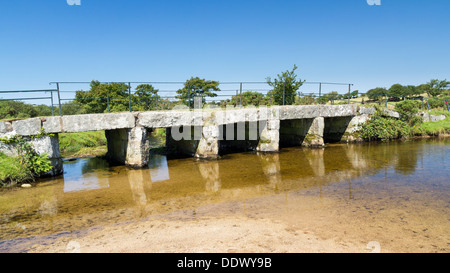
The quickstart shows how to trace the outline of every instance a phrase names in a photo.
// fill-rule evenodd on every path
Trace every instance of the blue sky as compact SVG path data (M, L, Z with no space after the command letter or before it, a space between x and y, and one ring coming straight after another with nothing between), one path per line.
M294 1L206 0L159 1L105 0L81 0L81 6L69 6L65 0L32 1L28 0L3 0L0 7L0 90L49 88L49 81L89 81L94 79L104 81L184 81L192 76L221 81L263 81L297 65L299 78L309 81L320 81L354 83L353 88L363 92L375 87L388 87L394 83L409 84L421 84L433 78L450 79L450 0L381 0L380 6L369 6L365 0L298 0Z

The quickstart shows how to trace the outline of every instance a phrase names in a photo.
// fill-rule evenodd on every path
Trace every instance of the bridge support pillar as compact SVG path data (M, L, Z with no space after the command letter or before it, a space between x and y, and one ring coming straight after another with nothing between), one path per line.
M324 121L324 117L318 117L314 118L302 143L302 146L310 147L317 146L324 146L324 138L323 140L324 133L324 129L325 125Z
M194 157L200 158L213 159L218 158L219 154L219 133L220 131L219 126L206 124L202 129L202 134Z
M280 120L278 119L268 119L265 126L262 130L260 136L258 145L256 150L260 152L277 152L279 151L280 129ZM260 126L265 122L259 122Z
M106 130L105 133L107 140L107 148L108 146L107 158L112 161L132 167L139 168L144 167L148 164L149 156L149 149L148 130L143 127L134 127L136 128L126 129Z

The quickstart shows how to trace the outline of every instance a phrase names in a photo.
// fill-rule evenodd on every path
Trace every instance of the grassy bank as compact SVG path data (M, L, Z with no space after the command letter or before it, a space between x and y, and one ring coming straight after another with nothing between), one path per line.
M20 163L20 159L17 157L10 157L0 152L0 185L5 186L11 184L16 184L34 179L32 173Z
M444 115L447 117L443 120L434 122L423 122L422 117L418 114L420 111L420 102L408 100L397 103L394 110L398 112L401 118L397 119L384 115L379 107L375 107L377 110L370 120L361 126L360 135L364 140L382 140L384 141L392 139L406 138L420 136L436 136L450 133L450 111L438 110L427 111L429 115Z
M88 131L90 132L70 133L63 133L59 134L59 141L61 156L64 157L74 157L97 156L101 156L106 154L107 150L107 144L105 135L104 131Z
M70 133L63 133L59 134L59 141L61 156L64 157L76 157L99 156L104 156L107 152L107 142L104 131L88 131L90 132ZM152 150L159 150L164 148L165 144L165 137L166 133L165 129L155 129L150 136L150 145Z
M430 111L430 115L440 115L442 114L446 116L444 120L432 122L426 122L422 123L420 129L420 133L427 135L434 136L442 134L449 134L450 132L450 113L449 111L437 110L432 110L434 111Z

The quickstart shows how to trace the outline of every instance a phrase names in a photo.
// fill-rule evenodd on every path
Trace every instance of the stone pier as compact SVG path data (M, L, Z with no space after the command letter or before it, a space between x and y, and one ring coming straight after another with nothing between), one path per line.
M105 134L107 141L107 145L108 151L106 157L110 160L114 162L132 167L143 167L148 164L149 156L149 142L148 135L150 130L143 127L134 127L136 128L126 129L106 130Z

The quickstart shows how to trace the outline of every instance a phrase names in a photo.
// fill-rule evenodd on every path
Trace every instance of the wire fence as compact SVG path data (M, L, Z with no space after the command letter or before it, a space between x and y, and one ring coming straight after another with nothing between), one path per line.
M91 112L147 111L158 110L171 110L174 106L182 104L190 109L194 109L194 99L199 96L194 87L187 86L188 91L183 97L178 91L186 87L184 82L99 82L99 84L123 84L119 97L116 93L103 92L101 97L82 97L90 91L92 82L53 82L49 84L55 89L35 90L22 90L0 91L0 101L20 101L33 104L41 103L50 106L52 115L63 115L74 114L65 106L89 106ZM313 82L306 82L293 94L284 88L284 84L277 94L273 92L274 88L266 82L218 82L219 91L213 91L215 96L200 96L203 104L224 107L231 105L235 106L286 105L337 104L360 104L375 103L388 107L388 102L403 99L413 99L422 101L422 110L431 110L429 100L433 100L434 107L437 101L441 101L443 110L450 111L448 101L437 98L411 97L403 97L386 94L370 94L379 98L375 99L369 99L369 94L360 93L356 90L352 90L353 84L347 83ZM150 96L141 96L138 91L138 87L144 85L151 85L157 92ZM21 97L16 96L20 93Z

